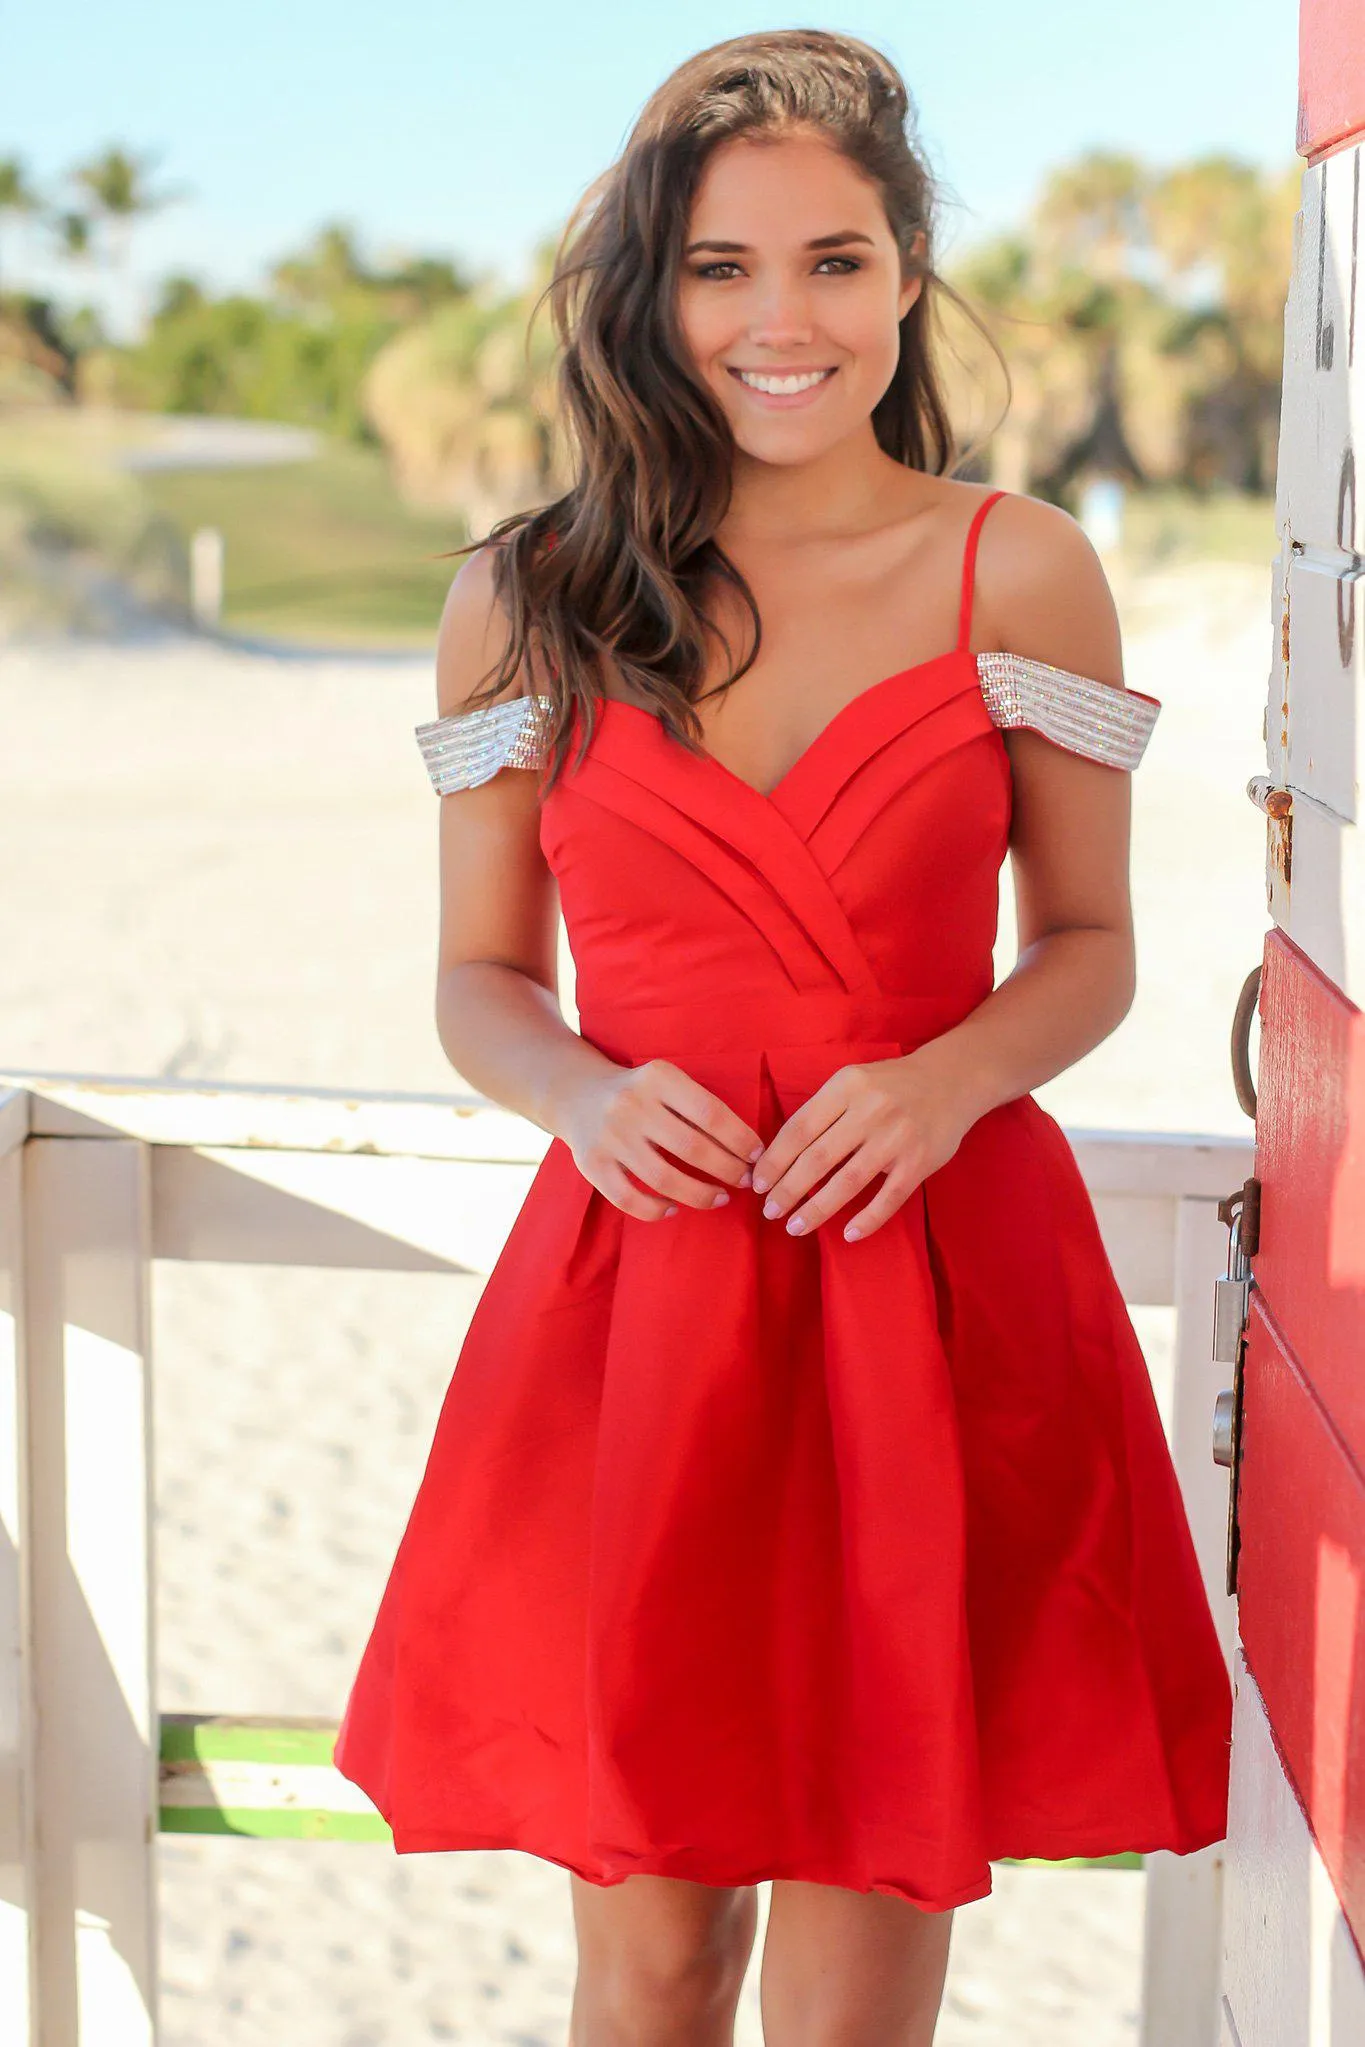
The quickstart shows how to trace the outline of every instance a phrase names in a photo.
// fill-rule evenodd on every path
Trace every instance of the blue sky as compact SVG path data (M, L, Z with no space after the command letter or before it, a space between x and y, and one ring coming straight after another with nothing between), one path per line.
M584 186L616 154L644 98L678 60L707 44L754 28L812 23L855 33L887 50L906 74L932 165L949 189L945 242L960 246L1020 217L1046 168L1092 146L1129 148L1157 165L1217 149L1272 166L1293 161L1298 0L1145 0L1116 9L1098 0L967 0L825 7L815 14L694 0L684 7L613 4L613 0L395 1L363 8L341 0L235 0L231 7L173 7L150 0L77 0L33 9L0 0L0 155L21 154L35 179L50 189L74 160L111 141L160 158L160 177L189 195L137 232L132 265L144 282L176 268L219 287L255 284L272 258L297 247L326 219L349 220L375 256L418 250L458 254L479 270L516 278L534 241L557 226ZM46 263L36 238L9 226L0 250L0 276L68 298L102 298L92 279Z

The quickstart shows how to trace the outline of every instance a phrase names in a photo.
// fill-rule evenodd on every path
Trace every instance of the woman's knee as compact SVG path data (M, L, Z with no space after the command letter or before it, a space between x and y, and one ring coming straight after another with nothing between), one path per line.
M594 1900L591 1908L578 1914L579 1952L579 1995L598 2026L609 2026L634 2041L669 2039L699 2028L703 2038L707 2020L724 2020L737 2005L756 1930L756 1896L751 1890L711 1901L692 1896L654 1897L640 1910L641 1897L620 1900L620 1911Z

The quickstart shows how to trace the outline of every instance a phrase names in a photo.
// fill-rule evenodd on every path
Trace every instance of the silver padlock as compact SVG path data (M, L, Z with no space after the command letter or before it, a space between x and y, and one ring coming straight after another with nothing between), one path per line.
M1236 1363L1238 1348L1247 1316L1251 1278L1227 1276L1215 1280L1214 1319L1212 1361L1232 1366Z

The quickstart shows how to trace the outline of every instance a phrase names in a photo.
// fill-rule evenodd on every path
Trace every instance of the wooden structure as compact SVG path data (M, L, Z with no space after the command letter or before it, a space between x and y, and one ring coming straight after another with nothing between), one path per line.
M1357 0L1302 0L1298 149L1306 161L1286 314L1270 684L1266 720L1267 771L1250 791L1267 813L1267 896L1273 923L1263 959L1257 1131L1258 1222L1247 1234L1253 1284L1236 1372L1233 1553L1239 1616L1221 2022L1223 2047L1342 2047L1365 2040L1365 1451L1365 823L1360 810L1365 741L1365 478L1355 444L1365 426L1365 269L1361 144L1365 143L1365 10Z
M156 2028L155 1840L158 1828L358 1838L384 1833L377 1814L329 1767L333 1727L158 1716L155 1706L149 1388L149 1291L159 1259L487 1273L546 1142L526 1124L483 1103L31 1076L0 1083L0 2041L44 2047L150 2047ZM1252 1169L1249 1141L1071 1133L1127 1299L1177 1308L1174 1451L1212 1598L1232 1649L1232 1608L1222 1589L1226 1480L1208 1455L1208 1415L1222 1371L1209 1360L1209 1283L1224 1254L1216 1201ZM1217 1995L1220 1850L1190 1858L1150 1856L1146 2047L1213 2047L1211 2030L1171 2031L1166 2013L1212 2013Z

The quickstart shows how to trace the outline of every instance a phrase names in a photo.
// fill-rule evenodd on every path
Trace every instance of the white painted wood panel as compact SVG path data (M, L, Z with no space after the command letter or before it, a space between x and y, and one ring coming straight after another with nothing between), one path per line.
M30 2039L29 1962L33 1814L27 1792L32 1724L27 1700L28 1662L24 1650L25 1597L23 1575L25 1559L21 1538L21 1479L24 1418L20 1378L23 1337L21 1193L22 1157L18 1146L0 1153L0 2040L19 2046Z
M1273 918L1354 1001L1365 1002L1365 843L1360 824L1362 765L1365 760L1365 504L1365 478L1357 452L1365 425L1365 282L1360 275L1362 151L1357 145L1304 170L1285 320L1284 379L1277 477L1277 522L1281 546L1275 573L1278 601L1266 713L1267 762L1272 782L1293 792L1290 875L1284 875L1282 826L1267 826L1267 895Z
M150 2047L156 1999L155 1863L158 1781L153 1684L148 1272L151 1247L147 1148L132 1140L36 1140L24 1146L25 1327L28 1476L23 1533L30 1554L28 1623L34 1699L33 1802L40 1819L36 1854L34 1990L42 2047Z
M1224 1980L1225 2030L1234 2047L1358 2047L1365 2038L1365 1970L1293 1785L1283 1769L1261 1695L1239 1649L1236 1654L1231 1791L1224 1902L1225 1924Z
M1175 1399L1170 1432L1172 1454L1209 1601L1230 1668L1236 1641L1236 1604L1225 1588L1229 1474L1211 1456L1211 1423L1215 1396L1230 1378L1229 1367L1212 1362L1212 1285L1226 1258L1227 1232L1210 1200L1188 1198L1178 1202L1175 1225L1174 1298L1177 1309ZM1185 1857L1157 1850L1147 1856L1140 2036L1153 2047L1215 2047L1219 2034L1221 2002L1221 1934L1225 1847L1219 1842Z

